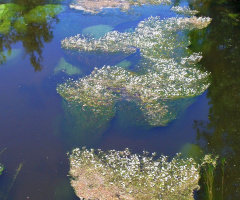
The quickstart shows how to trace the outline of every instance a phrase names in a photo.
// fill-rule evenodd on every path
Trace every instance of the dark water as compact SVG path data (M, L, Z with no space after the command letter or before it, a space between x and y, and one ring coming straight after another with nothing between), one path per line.
M222 167L218 166L215 176L214 189L214 199L240 199L240 187L239 164L240 150L239 146L240 138L240 94L238 89L240 78L239 58L240 52L240 27L238 21L238 19L233 17L234 15L239 17L240 5L238 1L232 1L232 4L218 4L214 2L204 4L200 7L201 13L205 14L213 18L213 20L206 32L192 33L192 38L194 42L194 48L197 50L203 51L203 58L202 63L212 74L212 82L207 93L210 108L208 112L208 119L202 120L195 120L193 124L196 131L196 140L200 143L205 152L214 153L220 155L220 160L225 157L226 161L223 174ZM204 194L202 193L199 199L204 198Z
M52 3L56 5L62 5L62 11L58 12L54 6L50 8L52 13L56 12L53 17L43 16L38 22L30 23L23 27L17 32L12 28L0 36L0 151L4 150L0 155L0 163L4 164L5 170L0 179L0 199L18 200L31 199L36 200L49 199L77 199L70 185L68 175L69 165L66 153L75 147L84 146L105 149L114 149L121 150L127 146L134 152L140 153L145 149L151 152L172 156L184 149L200 148L205 153L214 153L226 159L223 176L221 164L217 169L214 184L214 199L239 199L240 191L239 159L240 155L240 93L239 89L240 81L240 28L238 18L232 16L231 13L240 13L237 4L219 4L210 0L198 5L190 4L202 12L198 15L210 16L213 20L209 27L202 30L189 33L192 44L190 48L195 51L203 51L202 67L211 73L211 87L201 95L191 100L186 109L182 109L177 118L164 127L151 128L139 125L140 121L136 120L136 116L140 116L139 110L134 109L134 105L130 105L126 102L122 102L117 105L116 115L105 127L93 128L90 123L97 119L89 113L85 115L79 111L79 107L69 106L56 91L57 84L63 83L69 77L74 78L87 76L96 67L101 67L105 64L114 65L126 59L134 65L139 60L139 53L127 57L121 54L112 55L108 54L80 53L75 51L61 49L60 41L66 37L73 36L82 32L84 28L101 24L107 25L117 30L122 31L130 28L134 29L139 22L150 16L171 17L176 15L169 11L170 6L149 6L135 8L132 12L124 13L117 9L104 11L96 15L87 14L69 8L69 1L17 1L12 0L1 3L11 2L23 6L18 18L37 6ZM82 73L71 76L63 72L55 70L61 59L77 67ZM204 180L199 180L203 187L197 194L198 199L207 199L204 188ZM186 1L179 1L174 4L187 5ZM87 122L90 126L84 126Z

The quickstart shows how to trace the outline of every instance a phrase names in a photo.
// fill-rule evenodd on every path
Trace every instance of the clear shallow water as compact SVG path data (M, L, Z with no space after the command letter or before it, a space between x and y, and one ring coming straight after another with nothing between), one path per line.
M97 15L89 15L82 12L69 9L67 1L59 3L63 4L64 10L46 23L40 24L28 25L28 34L8 38L9 42L5 42L6 37L1 36L0 44L10 44L12 51L12 56L6 56L6 60L0 66L0 150L6 149L0 156L0 163L3 163L6 169L0 179L0 194L2 199L20 200L25 199L77 199L70 186L68 174L69 167L66 153L75 147L84 146L97 148L121 150L127 146L134 152L141 153L143 149L160 154L172 156L189 144L198 144L204 152L216 153L227 159L224 194L222 199L237 199L239 193L238 158L240 154L238 145L239 137L239 69L238 65L239 57L239 33L239 26L234 25L229 21L225 22L225 17L219 14L219 10L224 11L225 8L214 4L204 4L199 8L203 15L212 17L213 21L207 30L191 32L192 50L203 51L202 66L212 73L212 86L200 96L195 98L193 103L189 107L179 114L178 118L164 127L151 128L142 126L137 127L135 118L139 113L128 105L119 103L116 115L102 132L95 131L93 135L87 134L93 130L79 131L82 117L76 108L74 113L69 111L68 105L56 91L57 84L62 83L70 76L64 72L54 73L55 69L62 57L67 62L81 70L81 74L76 74L71 78L83 77L91 73L95 66L101 68L104 64L114 65L126 59L135 65L139 59L139 52L128 57L122 54L113 55L109 54L79 53L75 51L61 49L60 41L66 37L73 36L82 32L85 28L102 24L111 27L115 30L123 31L127 29L134 29L140 21L150 16L171 17L176 15L168 11L170 6L151 6L136 8L133 13L124 13L116 9L107 9ZM219 168L216 176L216 195L221 187L221 170ZM21 162L23 165L14 182L14 175ZM198 193L200 199L204 199L204 189ZM26 7L37 6L34 2L27 2ZM180 5L186 5L186 1L180 1ZM233 42L228 42L230 37Z

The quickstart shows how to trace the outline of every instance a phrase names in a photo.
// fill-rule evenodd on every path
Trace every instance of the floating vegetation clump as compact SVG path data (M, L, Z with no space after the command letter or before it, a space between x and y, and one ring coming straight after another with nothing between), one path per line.
M78 49L80 51L94 51L117 52L121 51L128 53L134 53L139 48L143 56L147 56L148 50L153 50L160 51L160 53L171 53L171 50L176 49L180 47L186 47L190 44L188 37L178 34L178 31L197 29L201 29L207 27L210 22L211 22L211 18L205 17L196 17L194 16L190 18L171 18L163 20L160 20L160 17L151 17L146 20L140 22L134 32L123 32L113 31L108 33L104 36L98 39L91 38L87 38L79 34L73 37L67 38L61 41L63 49L64 48Z
M77 0L69 6L71 8L79 10L82 10L86 12L93 13L97 13L101 11L102 9L107 8L115 8L117 7L122 9L123 10L127 10L132 6L152 5L160 5L158 4L168 5L172 4L171 0L107 0L109 1L101 0Z
M204 158L201 164L198 164L191 158L182 159L178 153L171 161L168 161L168 157L163 155L156 159L154 158L155 153L148 157L148 152L143 152L143 155L133 154L132 155L128 148L123 151L110 150L110 151L106 153L100 150L90 150L75 148L69 157L70 161L70 175L74 178L70 181L76 193L80 198L109 199L189 199L193 199L193 191L199 189L198 183L199 179L200 168L205 162Z
M95 69L92 74L84 78L74 81L70 80L58 87L58 92L68 100L81 102L88 106L97 108L103 106L111 107L121 98L128 100L134 100L143 107L140 108L143 110L151 125L161 125L166 123L161 120L168 111L168 107L167 100L171 99L171 100L183 97L187 97L201 94L206 88L201 84L196 88L195 83L198 77L188 77L189 81L183 87L181 82L172 78L171 76L167 77L170 79L166 84L164 74L151 73L143 75L138 75L127 71L119 67L108 67L110 66L99 69ZM196 89L192 89L194 85ZM177 81L179 82L177 87Z
M194 15L198 13L200 11L190 9L189 7L185 6L184 7L178 6L174 6L170 9L173 11L177 13L177 14L186 15Z
M62 46L66 48L73 48L82 51L97 51L134 53L139 48L144 61L141 64L141 72L133 72L117 66L105 66L100 69L95 69L90 75L75 81L69 80L65 83L58 86L57 90L59 94L69 101L79 102L91 107L95 110L99 107L103 106L108 107L114 107L116 101L121 100L135 101L141 108L149 124L155 126L163 126L176 117L176 114L171 114L170 106L172 102L182 98L190 98L201 94L209 87L209 73L201 71L197 64L202 58L201 53L191 53L187 48L190 44L188 37L185 31L193 29L200 29L205 27L211 22L210 18L195 17L187 18L172 18L160 21L159 17L152 17L139 23L135 31L131 33L127 32L122 33L115 31L110 32L98 39L91 39L78 35L74 37L67 38L62 41Z

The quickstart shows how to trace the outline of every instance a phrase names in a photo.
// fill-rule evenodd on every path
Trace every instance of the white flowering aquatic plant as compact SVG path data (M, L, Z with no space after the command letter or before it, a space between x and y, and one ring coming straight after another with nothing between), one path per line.
M180 154L178 154L170 161L168 161L168 157L163 155L156 159L153 157L157 154L154 153L150 156L148 156L148 152L144 151L143 155L133 154L132 155L128 148L123 151L110 150L110 151L106 153L100 150L90 150L75 148L69 157L70 161L70 175L74 178L70 181L77 195L87 199L91 197L101 199L166 199L193 199L193 191L199 188L198 184L199 178L200 166L191 158L184 159L180 158Z
M106 66L100 69L96 68L90 75L75 81L69 80L65 83L58 86L57 90L59 94L69 101L79 102L95 109L102 106L109 107L114 107L116 101L120 100L135 101L141 108L149 124L155 126L163 126L176 117L176 114L170 116L169 102L183 98L189 98L199 95L207 89L209 85L209 73L202 71L197 64L202 58L201 53L191 53L187 48L190 44L189 39L184 31L194 29L198 29L206 27L210 22L211 18L199 18L195 17L187 18L173 18L162 20L158 17L151 17L146 20L140 22L134 32L126 32L122 33L115 31L110 32L98 39L90 38L86 38L79 35L73 37L67 38L62 41L62 47L77 49L80 51L93 51L116 52L134 53L139 48L144 61L141 64L141 72L134 72L115 66L114 67Z
M190 7L186 6L183 7L179 6L174 6L170 9L173 11L178 14L185 15L194 15L198 13L200 11L190 9Z
M70 8L72 8L78 10L82 10L89 13L97 13L101 11L102 9L107 8L113 8L117 7L122 9L123 11L126 10L130 9L131 6L153 5L160 5L160 4L164 5L168 5L172 4L171 0L107 0L109 1L101 0L75 0L71 5L70 3Z
M173 17L168 19L160 20L160 17L151 17L146 20L140 22L134 32L123 32L113 31L109 32L104 36L98 39L91 38L87 38L79 34L73 37L66 38L61 41L62 47L65 48L77 49L80 51L96 51L117 52L121 51L127 53L133 53L139 48L143 56L147 56L145 51L155 49L166 52L170 53L171 50L181 47L187 47L190 43L189 38L185 35L179 34L179 31L196 29L200 29L206 27L211 22L211 18L205 17L196 17L194 16L190 18L177 18ZM181 42L178 45L177 42Z

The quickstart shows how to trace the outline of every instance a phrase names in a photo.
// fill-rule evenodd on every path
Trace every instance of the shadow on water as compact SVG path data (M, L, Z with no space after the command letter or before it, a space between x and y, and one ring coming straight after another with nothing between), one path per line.
M25 52L25 56L29 56L30 61L36 72L37 71L41 71L42 67L43 59L42 53L45 43L51 42L53 38L53 34L52 29L54 24L58 22L57 14L59 14L63 9L61 5L53 4L44 4L47 2L43 0L39 1L22 1L15 0L6 2L5 4L0 4L0 64L3 64L9 56L13 53L11 46L18 42L21 42L24 48Z
M213 185L212 198L205 187L206 183L203 178L200 180L202 188L199 193L199 199L240 199L240 178L239 171L240 163L239 159L240 155L240 150L239 146L240 140L240 98L239 94L240 76L240 70L239 66L240 60L240 22L240 5L238 1L224 0L222 1L207 1L197 8L201 10L201 14L208 14L213 20L207 31L199 31L193 32L191 36L192 44L192 48L203 51L203 58L202 63L212 74L212 83L208 91L208 95L210 108L207 121L194 121L194 127L197 132L197 141L206 153L212 153L220 156L219 163L214 176Z

